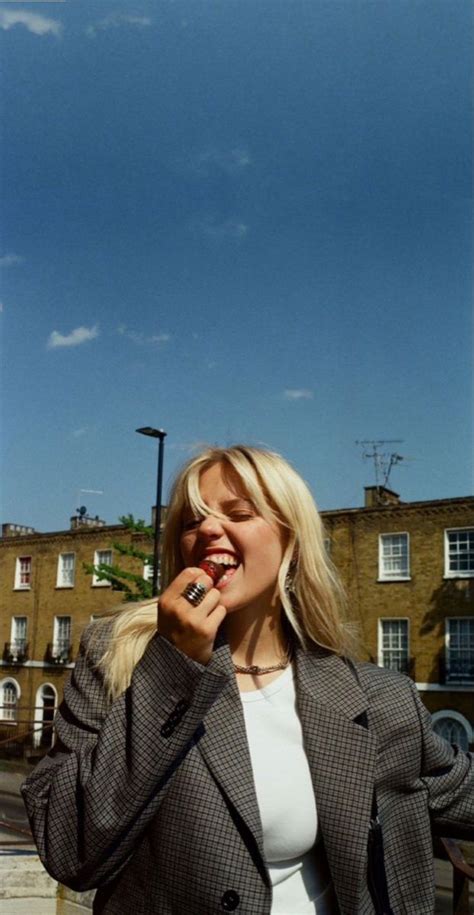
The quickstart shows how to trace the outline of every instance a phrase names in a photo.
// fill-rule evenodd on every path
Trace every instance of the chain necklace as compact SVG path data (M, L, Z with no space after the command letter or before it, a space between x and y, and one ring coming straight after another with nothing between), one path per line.
M239 673L257 675L265 674L286 668L292 659L292 651L290 646L283 661L279 664L267 667L261 667L256 665L242 666L234 663L234 672Z

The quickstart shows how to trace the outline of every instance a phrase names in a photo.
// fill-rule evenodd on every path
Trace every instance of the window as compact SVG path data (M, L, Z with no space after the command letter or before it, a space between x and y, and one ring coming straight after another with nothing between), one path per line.
M408 619L379 619L379 666L404 673L408 672L409 665L408 648Z
M474 618L447 619L446 644L446 682L474 682Z
M407 533L394 533L390 534L381 534L379 538L379 580L404 580L408 579L410 575L409 566L409 546Z
M30 589L31 585L31 576L32 560L31 556L24 556L22 557L17 557L16 561L15 580L14 589Z
M112 566L112 550L96 550L94 554L94 566L105 565ZM92 581L92 586L97 586L110 587L110 582L106 580L101 580L94 573Z
M18 684L14 680L8 679L0 683L0 720L4 721L15 722L17 717L17 709L20 692Z
M58 559L57 582L57 587L68 588L74 587L75 573L75 553L70 552L68 553L60 553Z
M52 652L53 658L68 662L71 643L71 616L56 616L54 622L54 628Z
M12 619L11 632L10 654L18 660L25 657L27 645L27 616L15 616Z
M145 581L147 581L151 582L153 577L153 565L148 563L145 563L143 569L143 577Z
M474 528L465 528L463 529L454 529L445 531L445 577L470 577L474 576Z
M468 750L472 737L472 728L468 720L462 715L456 711L448 709L436 712L432 715L433 731L452 744L456 744L463 750Z
M145 581L152 582L153 576L153 564L151 563L145 563L143 569L143 577Z

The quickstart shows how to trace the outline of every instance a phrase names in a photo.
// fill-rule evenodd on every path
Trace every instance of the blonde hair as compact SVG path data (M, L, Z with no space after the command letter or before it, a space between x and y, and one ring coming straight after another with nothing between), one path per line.
M167 586L183 568L180 544L184 511L190 510L197 516L206 516L212 512L202 499L199 486L201 473L212 464L221 463L228 484L235 487L237 481L260 515L272 522L277 522L286 532L286 544L278 576L278 589L284 615L297 640L306 647L314 643L339 655L350 654L354 647L354 637L345 619L346 602L343 588L325 547L323 526L316 505L307 485L286 460L272 451L245 445L236 445L228 448L208 448L187 463L177 477L171 492L164 533L161 564L163 588ZM109 695L114 698L126 689L130 682L132 673L156 630L157 612L155 600L133 605L118 612L113 621L108 646L99 663Z

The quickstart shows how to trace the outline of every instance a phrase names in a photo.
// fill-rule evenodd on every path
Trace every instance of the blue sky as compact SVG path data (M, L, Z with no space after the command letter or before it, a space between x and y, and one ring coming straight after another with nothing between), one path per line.
M408 458L394 469L389 483L407 500L445 498L473 492L471 87L472 33L470 0L191 0L140 2L68 0L54 3L0 2L0 38L3 63L2 197L3 520L31 524L40 530L64 529L79 501L111 523L128 511L148 518L155 486L156 454L153 442L135 434L135 427L149 424L167 429L165 481L200 442L260 442L285 454L308 481L322 509L359 505L375 474L355 440L403 440L385 448ZM101 490L103 495L80 494L81 489Z

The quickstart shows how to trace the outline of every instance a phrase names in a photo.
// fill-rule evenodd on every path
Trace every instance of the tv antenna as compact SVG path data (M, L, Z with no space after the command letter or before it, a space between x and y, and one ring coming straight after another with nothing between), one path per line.
M80 504L76 511L80 517L85 517L87 514L87 509L82 502L82 494L102 495L105 493L101 490L89 489L80 488L77 493L77 502Z
M394 466L406 459L396 451L390 452L379 450L384 446L404 443L403 440L357 440L355 444L364 447L363 456L364 459L372 459L374 464L376 487L387 487L389 480L391 471ZM365 450L371 448L372 450Z

